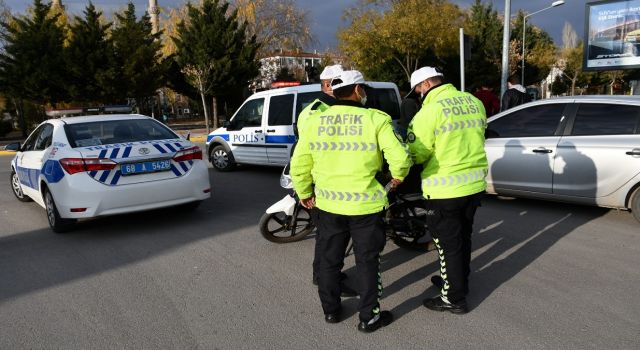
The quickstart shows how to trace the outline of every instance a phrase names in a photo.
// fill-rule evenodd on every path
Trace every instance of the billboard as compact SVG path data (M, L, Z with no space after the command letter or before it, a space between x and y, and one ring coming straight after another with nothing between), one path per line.
M608 0L586 3L584 61L583 70L606 70L640 68L640 0Z

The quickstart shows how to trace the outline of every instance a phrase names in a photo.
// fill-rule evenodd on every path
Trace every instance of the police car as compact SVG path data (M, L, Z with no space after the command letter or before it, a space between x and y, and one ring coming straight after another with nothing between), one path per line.
M178 205L195 208L201 201L210 197L210 185L207 165L202 159L202 151L196 144L182 138L165 126L151 118L140 115L99 115L53 119L44 122L37 127L20 147L11 163L11 187L17 199L24 202L32 200L45 208L49 224L55 233L70 230L77 219L140 211Z
M207 153L214 168L220 171L230 171L238 164L246 164L284 166L289 162L292 147L296 139L294 131L297 118L302 110L321 95L320 83L275 89L259 92L250 96L224 126L210 133L207 138ZM390 115L394 121L400 118L400 95L397 87L394 83L386 82L367 82L368 107L380 109Z

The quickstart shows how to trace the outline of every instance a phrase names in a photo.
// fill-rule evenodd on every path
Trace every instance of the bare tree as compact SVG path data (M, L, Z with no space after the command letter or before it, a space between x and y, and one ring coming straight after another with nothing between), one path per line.
M561 69L564 76L571 81L571 96L575 95L576 83L583 73L582 67L583 47L581 42L579 41L576 33L572 26L566 21L563 30L563 48L560 53L560 56L556 65L560 69Z
M563 47L566 49L572 49L576 47L577 47L579 40L578 42L578 37L575 31L569 22L565 22L562 33Z
M256 35L257 41L261 46L259 56L272 52L279 49L295 49L302 48L311 43L313 39L309 25L308 13L297 6L295 0L235 0L234 5L238 12L239 20L248 22L249 35Z
M210 130L209 118L207 105L205 95L211 91L212 85L208 78L213 70L213 61L205 64L188 64L181 70L194 87L196 87L201 97L204 112L206 128L206 133L209 134Z

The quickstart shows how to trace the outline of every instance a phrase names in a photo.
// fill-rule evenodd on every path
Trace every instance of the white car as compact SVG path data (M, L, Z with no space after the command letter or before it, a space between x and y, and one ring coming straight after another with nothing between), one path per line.
M489 173L487 179L487 192L503 195L575 203L627 210L640 222L640 98L636 96L575 96L540 100L518 106L491 117L488 121L485 148L489 164Z
M47 120L38 126L20 147L11 164L11 184L13 192L19 201L35 201L46 209L49 224L55 233L70 230L77 219L133 212L178 205L195 208L201 201L210 197L210 184L207 164L202 159L202 151L197 145L181 137L164 125L151 118L140 115L97 115Z

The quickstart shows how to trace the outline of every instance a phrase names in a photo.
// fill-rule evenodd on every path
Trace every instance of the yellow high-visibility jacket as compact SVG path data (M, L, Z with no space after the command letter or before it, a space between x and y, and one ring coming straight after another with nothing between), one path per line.
M408 151L394 132L390 116L379 110L362 108L359 103L343 100L305 120L304 127L299 129L299 140L292 157L290 173L296 190L300 198L304 199L316 194L316 206L324 211L344 215L363 215L381 212L388 203L384 188L375 178L376 173L381 170L383 162L383 154L388 163L392 176L402 180L408 173L411 163Z
M422 164L424 169L421 174L423 195L427 198L436 199L457 198L485 191L486 186L485 177L487 173L488 165L484 147L485 139L484 133L487 125L485 109L482 102L469 93L458 91L452 84L444 84L429 91L420 110L415 116L409 126L407 136L407 142L415 163Z

